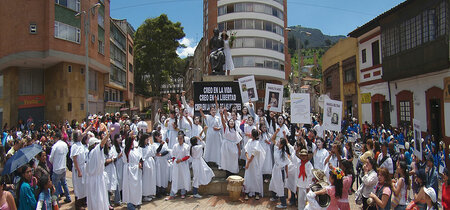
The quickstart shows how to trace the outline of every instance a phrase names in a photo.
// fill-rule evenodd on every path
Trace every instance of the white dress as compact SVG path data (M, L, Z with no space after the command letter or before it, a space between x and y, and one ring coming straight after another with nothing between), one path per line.
M326 168L324 168L329 166L327 165L325 165L325 159L329 156L329 152L325 149L319 149L317 148L316 152L313 157L314 163L314 167L315 169L319 169L325 172L326 170Z
M275 146L274 151L274 157L275 163L272 172L272 177L269 186L269 190L277 194L278 198L284 196L285 180L283 180L283 178L282 171L285 170L285 166L289 164L291 162L290 161L286 152L284 154L284 159L282 156L283 151L277 147L279 146ZM286 172L284 176L286 180Z
M271 134L267 133L263 133L261 136L260 140L260 144L261 144L265 151L266 155L262 169L262 174L272 174L273 163L272 158L272 154L271 150L272 144L267 144L266 141L272 142L270 140Z
M255 125L252 125L244 124L244 128L242 132L243 132L242 137L243 135L243 141L241 143L241 159L246 160L245 151L245 147L249 140L251 138L247 136L252 134L251 133L253 129L257 129Z
M282 138L284 138L283 130L284 132L285 130L286 136L290 136L291 134L289 129L286 125L286 124L281 125L283 126L279 126L279 124L276 124L276 128L280 128L280 130L277 134L276 138L276 142L277 142Z
M212 169L207 165L202 156L203 154L203 149L205 145L203 141L198 141L199 144L193 147L192 148L192 165L193 177L192 186L198 189L199 185L207 185L215 175L214 174Z
M202 132L203 128L202 129L201 125L192 124L192 128L190 133L191 135L187 137L191 138L195 136L197 136L203 139L204 137L204 133L202 133L201 137L200 134Z
M221 153L221 169L226 170L232 173L237 174L239 171L238 158L239 160L239 151L237 145L241 142L242 138L239 133L239 132L234 129L230 130L227 125L224 132L224 137L222 142Z
M86 185L87 199L87 203L88 209L105 210L109 210L109 202L107 193L106 184L104 178L104 170L105 166L104 165L105 161L103 151L100 147L100 145L98 145L88 153L88 158L86 166L86 173L84 177Z
M168 161L171 155L169 154L164 155L166 156L156 156L155 158L156 178L156 186L166 188L170 179L170 175L169 168L170 170L170 165ZM166 143L164 143L159 153L162 153L166 151L170 152L170 151ZM155 150L155 154L157 149L160 145L160 143L154 143Z
M134 205L140 205L142 202L142 173L139 167L139 163L142 156L142 152L141 148L133 148L129 153L128 160L126 156L123 160L124 164L123 173L123 188L122 201L125 203L131 203Z
M86 176L85 171L86 162L85 161L88 150L87 147L80 142L76 142L76 143L72 145L71 150L70 156L72 160L73 160L75 156L76 156L78 163L79 168L82 174L82 177L78 177L78 173L74 162L73 164L73 168L72 179L74 191L75 196L79 199L85 198L86 197L86 193L85 184L83 181L83 177Z
M261 145L259 140L254 140L250 139L245 147L245 151L247 152L249 157L254 156L253 160L250 163L248 169L245 170L244 181L244 192L250 194L251 197L255 193L259 193L263 197L263 186L262 167L265 157L265 152Z
M154 157L156 153L156 147L155 149L153 145L147 145L146 147L142 148L143 161L142 180L142 195L145 196L149 196L156 195L156 170Z
M106 186L108 191L115 191L117 188L118 183L117 174L116 168L114 163L112 162L106 166L105 167L105 171L107 175L106 182ZM108 155L105 159L112 159L117 157L118 155L116 151L117 150L112 150L110 147Z
M168 146L171 150L176 143L177 143L177 139L178 133L175 129L173 125L173 124L175 121L175 119L169 118L167 121L167 133L166 135L169 140L168 145Z
M189 125L189 122L187 118L183 116L182 120L179 120L179 129L183 131L185 135L185 136L190 138L192 134L191 135L192 127L190 123ZM193 121L191 117L188 117L192 124Z
M190 148L188 144L184 143L181 146L178 142L174 147L172 151L172 155L175 159L172 166L172 180L171 193L176 194L179 190L183 189L187 191L190 191L191 183L191 177L189 167L189 165L187 161L183 161L179 163L176 163L176 160L180 159L180 160L187 156L190 156Z
M123 155L119 158L118 158L114 164L116 168L117 179L118 185L117 190L121 191L122 190L123 178L123 168L124 164L123 160L124 156ZM124 147L119 146L120 148L120 152L117 156L123 153L124 149ZM111 148L111 150L114 150L117 154L117 151L114 145Z
M225 64L223 65L223 69L226 70L234 70L234 64L232 59L231 50L229 44L229 40L224 40L224 48L225 60Z
M299 173L299 167L301 163L301 160L295 155L295 151L294 147L290 144L288 144L288 147L290 151L291 157L290 162L288 166L288 178L286 182L286 188L293 192L297 192L297 185Z
M218 116L216 115L217 116L206 115L206 124L208 127L206 138L206 144L204 158L206 162L213 162L220 166L220 162L221 156L220 154L222 141L221 140L221 130L217 131L212 128L217 127L221 127L220 124L220 120Z

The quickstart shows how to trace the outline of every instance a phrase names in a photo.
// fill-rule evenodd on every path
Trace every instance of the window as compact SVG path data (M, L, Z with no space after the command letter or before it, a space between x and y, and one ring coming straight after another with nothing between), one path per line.
M349 69L351 70L346 70L345 73L345 77L344 79L346 79L343 81L347 82L351 82L355 81L355 70L353 69Z
M66 7L75 11L80 12L80 0L55 0L55 3L62 6Z
M133 66L130 62L129 64L129 71L132 72L133 72Z
M124 87L126 87L126 71L125 71L114 65L111 65L111 67L110 80L119 84L123 86Z
M400 121L403 122L411 122L411 110L410 101L400 101L399 106L400 104L399 110L400 108Z
M327 88L331 88L332 86L332 78L333 77L330 76L326 77L326 86Z
M97 75L98 76L96 71L91 70L90 72L89 70L89 90L96 91L97 91L98 81Z
M67 67L69 73L73 72L72 71L72 66L70 65L68 65L68 69Z
M102 27L103 29L104 27L104 18L100 13L96 16L98 16L98 25Z
M361 53L362 61L362 63L366 63L367 59L366 61L367 58L366 57L366 49L363 49Z
M84 68L80 68L80 73L83 74L84 74Z
M37 24L33 23L31 23L30 26L30 34L37 34Z
M80 103L80 110L84 110L84 103Z
M21 70L19 74L19 95L36 95L43 94L44 86L44 77L43 70L39 70L34 69L30 70Z
M130 55L133 55L133 46L129 45L129 49L128 50Z
M63 23L56 21L55 22L55 37L58 38L73 42L80 44L80 29Z
M72 110L72 103L68 103L68 112L71 112Z
M126 68L126 55L124 51L123 51L119 48L112 42L110 42L110 58L117 62L121 64L123 68Z
M129 85L129 91L132 92L133 92L133 83L130 82Z
M284 71L284 62L280 60L275 59L261 56L234 56L233 59L234 64L236 68L245 67L253 67L266 68Z
M378 40L372 43L372 65L374 66L380 64L380 57L379 46L379 42Z
M104 55L104 42L100 40L98 40L98 52L103 55Z

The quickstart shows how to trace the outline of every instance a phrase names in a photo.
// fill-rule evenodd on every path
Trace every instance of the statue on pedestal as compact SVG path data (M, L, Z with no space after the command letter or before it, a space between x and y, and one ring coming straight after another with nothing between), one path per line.
M209 47L211 51L209 58L213 75L224 75L223 66L225 63L225 55L223 51L224 45L224 41L220 38L219 37L219 32L218 28L214 28L214 36L210 39L209 43Z

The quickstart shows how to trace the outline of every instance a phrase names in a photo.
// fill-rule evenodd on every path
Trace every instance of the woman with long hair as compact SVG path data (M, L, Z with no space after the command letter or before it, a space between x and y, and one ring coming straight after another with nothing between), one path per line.
M266 155L263 165L262 169L262 173L265 178L264 182L267 183L269 182L268 176L272 175L273 163L272 159L273 155L272 148L272 143L271 139L273 135L269 133L266 124L259 124L259 129L261 133L261 138L260 142L265 151Z
M121 133L116 133L113 137L111 149L113 151L117 154L116 158L113 160L116 169L117 179L117 185L114 196L114 203L115 207L120 205L122 188L123 180L123 165L124 167L123 155L124 147L122 143L122 138L120 134Z
M374 203L374 207L375 205L378 210L390 210L391 208L391 198L392 190L391 192L392 181L390 175L389 170L385 168L379 168L378 171L378 184L376 188L376 192L370 194L370 198L372 198Z
M142 191L143 201L148 202L152 200L152 197L156 195L156 176L154 156L156 155L156 150L148 134L144 133L139 140L139 145L142 151L142 163L143 167L142 174Z
M127 207L132 209L136 206L141 205L142 201L142 171L141 173L142 165L142 149L135 147L134 142L134 136L130 136L126 138L125 145L125 157L123 160L124 164L123 175L123 187L122 191L123 195L122 198L124 203L127 203Z
M343 184L343 189L341 198L338 199L337 203L340 210L350 210L349 199L348 201L349 192L351 191L351 187L353 178L353 164L351 161L347 160L342 160L342 162L341 167L344 172L345 175L342 180Z
M17 209L16 204L14 197L10 192L6 190L6 186L5 177L0 177L0 209L5 210L15 210Z
M73 134L73 139L75 143L71 146L70 151L70 156L72 160L73 167L72 176L72 181L75 197L75 209L79 209L86 204L86 199L87 194L86 193L85 184L83 181L83 177L85 171L86 161L86 155L88 151L86 144L87 135L84 136L80 135L82 131L76 130ZM90 126L86 129L86 130L90 130ZM46 166L45 166L41 166L44 170ZM42 163L39 161L39 165Z
M259 138L259 134L258 130L254 129L250 132L252 137L245 146L245 152L246 160L244 180L244 184L245 200L248 200L251 196L255 195L255 199L258 200L261 198L258 196L263 196L263 184L262 169L262 165L264 162L265 156L265 152L260 143Z
M236 125L236 121L233 119L228 119L225 111L221 113L221 118L222 126L224 131L222 144L221 149L221 169L225 170L227 178L230 174L235 174L239 173L239 168L238 161L241 154L240 143L242 139L239 133L239 130Z
M204 157L206 162L212 162L219 166L221 162L221 155L220 155L222 140L221 132L220 115L217 111L218 105L216 97L215 99L216 103L216 107L210 107L210 115L204 115L202 108L200 108L200 113L205 121L206 126L208 127L206 135L206 141L205 152Z
M117 190L118 181L117 176L117 170L114 163L117 159L118 154L116 150L112 149L112 144L110 140L108 140L106 144L104 149L105 163L105 171L107 176L106 187L109 194L111 194ZM109 139L109 135L107 138Z
M215 176L213 170L207 165L202 156L203 156L203 149L205 145L205 143L198 137L192 137L190 140L191 147L190 148L190 154L192 158L192 168L193 176L192 185L193 189L192 194L193 192L193 197L198 198L202 198L202 196L198 194L198 189L200 185L206 185L210 183L211 179Z
M52 195L54 191L54 189L51 181L49 177L50 176L43 176L39 178L38 183L38 201L37 205L36 210L52 210L53 208ZM56 202L53 204L57 205Z
M313 153L314 164L314 168L322 171L326 171L327 164L326 166L325 164L325 159L329 156L329 152L324 147L325 144L326 146L325 140L320 137L318 137L315 142L317 147L316 148L316 149Z
M403 210L406 208L408 191L410 188L409 171L407 165L405 161L398 161L397 164L397 169L394 175L395 179L392 180L392 185L391 187L395 197L397 199L396 202L393 202L392 205L394 208L394 210ZM393 201L395 200L394 198Z
M272 142L277 145L274 148L274 161L275 163L272 170L272 175L269 186L269 190L272 191L272 196L269 201L276 201L280 199L281 204L280 204L275 207L279 208L287 208L286 196L284 195L285 187L285 181L288 177L288 166L290 162L290 151L288 145L288 141L284 138L280 139L279 143L275 143L275 139L276 138L272 137Z
M26 164L19 169L20 177L21 177L19 182L17 185L16 198L18 198L18 209L20 210L24 210L35 209L37 204L37 202L35 196L35 186L31 186L30 184L32 181L33 174L30 166Z
M162 134L158 131L154 131L153 134L153 139L155 148L157 148L156 151L155 163L156 179L157 197L160 197L165 194L168 183L170 179L170 166L168 162L169 156L169 151L170 151L166 143L162 138Z
M244 148L248 141L252 138L252 134L251 133L253 129L257 129L256 125L254 123L254 119L252 116L248 116L245 121L242 122L240 128L242 132L243 137L243 141L241 143L241 149L242 147L241 155L240 159L246 160Z
M377 169L376 160L369 156L363 166L364 174L365 174L362 179L362 183L364 184L361 194L362 192L363 209L366 210L376 210L376 207L368 205L367 201L373 191L374 188L378 182L378 178L376 170Z

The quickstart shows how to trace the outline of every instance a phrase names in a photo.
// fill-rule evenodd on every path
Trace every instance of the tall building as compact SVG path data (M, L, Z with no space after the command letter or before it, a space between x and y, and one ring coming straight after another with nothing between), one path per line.
M19 120L26 121L31 118L36 124L40 124L47 120L57 122L74 119L80 120L86 116L86 107L89 106L89 113L105 112L105 90L110 81L111 64L110 55L110 0L71 0L39 1L15 0L0 1L0 25L4 30L0 36L0 91L0 120L2 124L8 123L9 127L16 125ZM85 61L89 60L88 103L86 105L85 82ZM85 24L89 22L88 37L85 36ZM88 43L88 60L86 56L85 39Z
M235 79L243 76L254 75L256 80L259 98L263 99L266 82L281 84L286 84L289 78L291 65L287 45L287 31L284 30L287 26L287 0L210 0L203 0L204 16L203 37L206 43L203 50L206 58L210 54L209 41L213 36L213 31L215 27L222 31L227 30L229 34L236 33L236 39L231 50L235 69L231 74ZM211 69L205 58L205 66L210 75Z

